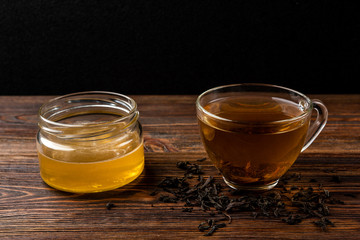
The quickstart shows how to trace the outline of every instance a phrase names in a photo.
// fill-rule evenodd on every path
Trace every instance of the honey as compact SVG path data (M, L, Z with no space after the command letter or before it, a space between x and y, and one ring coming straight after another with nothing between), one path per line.
M138 121L139 113L136 108L136 103L131 98L119 94L104 92L83 92L64 96L50 101L42 106L39 113L40 117L39 124L40 130L37 136L37 146L40 170L40 174L45 183L59 190L78 193L88 193L106 191L126 185L138 177L144 169L144 151L141 125Z
M108 160L90 162L86 161L86 155L76 157L78 162L69 162L48 157L40 152L38 153L42 179L49 185L57 189L69 192L87 193L92 192L105 191L114 189L120 187L129 183L138 177L142 172L144 168L144 152L143 143L130 152L122 156L113 158ZM63 153L65 157L67 153ZM101 156L103 154L97 153Z

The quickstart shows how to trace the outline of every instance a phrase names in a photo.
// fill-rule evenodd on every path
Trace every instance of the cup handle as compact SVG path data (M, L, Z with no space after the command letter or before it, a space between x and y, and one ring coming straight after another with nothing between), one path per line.
M301 151L302 152L307 149L320 133L322 131L326 124L328 117L328 111L324 104L319 100L317 99L313 99L312 102L313 107L317 112L317 117L313 124L310 127L307 134L305 141L305 143Z

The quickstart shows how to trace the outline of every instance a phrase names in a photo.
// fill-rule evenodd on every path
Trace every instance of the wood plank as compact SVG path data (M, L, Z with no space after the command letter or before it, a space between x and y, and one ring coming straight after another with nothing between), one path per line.
M29 167L20 169L2 157L0 161L1 176L7 175L1 178L1 183L0 213L1 217L0 234L16 237L27 236L43 239L57 236L61 238L74 237L78 238L95 237L99 238L116 237L151 238L158 237L166 239L170 232L174 234L176 239L185 238L201 237L202 233L197 230L197 226L203 221L209 218L209 212L203 212L199 207L190 213L182 213L183 203L164 203L158 202L158 196L151 196L152 192L160 181L167 176L181 176L184 172L175 166L175 162L187 160L193 162L205 156L203 154L165 153L146 153L146 169L139 179L125 187L109 192L94 194L78 194L64 193L53 189L47 186L41 181L36 168L32 163L36 157L24 158L16 158L17 163ZM345 202L345 205L330 206L332 213L330 217L336 226L327 232L322 232L313 225L312 220L306 220L299 225L293 226L287 225L278 219L272 219L262 218L254 220L250 213L240 213L232 214L233 220L229 227L216 233L216 237L231 238L241 233L242 237L257 237L273 234L279 238L287 238L289 233L294 234L291 238L316 238L355 233L359 232L360 206L359 198L360 194L360 163L359 159L335 158L328 161L331 156L324 156L318 159L317 165L312 162L313 156L310 154L298 160L289 173L302 173L302 179L291 184L305 187L312 186L316 188L319 182L323 183L323 187L330 191L333 196ZM201 163L206 174L214 176L217 180L222 181L210 161ZM340 175L342 181L338 183L332 182L330 177ZM115 207L108 211L105 205L109 202L115 203ZM347 193L355 194L356 198L347 196ZM313 178L317 179L317 183L309 183ZM7 180L7 184L2 183Z

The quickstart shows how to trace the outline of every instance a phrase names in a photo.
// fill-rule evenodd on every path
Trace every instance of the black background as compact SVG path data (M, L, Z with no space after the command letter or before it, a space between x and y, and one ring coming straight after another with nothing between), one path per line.
M73 0L12 0L0 1L0 95L25 94L63 94L87 90L105 90L128 94L198 94L211 87L230 83L253 82L271 83L294 88L305 93L360 93L358 85L360 61L360 43L358 34L360 30L358 1L303 1L299 0L275 1L201 1L111 0L105 1L85 0L81 1Z

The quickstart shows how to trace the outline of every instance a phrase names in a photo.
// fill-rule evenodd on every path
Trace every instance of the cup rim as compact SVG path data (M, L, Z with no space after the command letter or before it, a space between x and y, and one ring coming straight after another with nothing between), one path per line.
M298 91L285 87L277 85L272 84L258 83L240 83L236 84L223 85L208 89L199 95L196 100L196 109L204 113L214 119L226 122L235 124L248 125L272 125L288 123L296 122L306 117L312 112L313 106L312 100L304 94ZM217 90L222 89L233 87L240 87L238 86L270 87L275 89L279 89L294 93L299 96L305 99L308 104L308 106L303 113L297 116L287 119L273 121L254 123L254 122L234 120L218 116L206 110L202 107L200 103L200 99L204 96L209 93Z
M137 113L137 105L135 100L125 95L113 92L105 91L85 91L81 92L77 92L64 95L53 98L46 102L39 108L38 115L41 121L45 122L45 123L55 127L69 128L88 127L96 127L100 125L102 126L116 124L123 121L127 119L131 116ZM63 123L52 120L44 116L44 114L49 111L44 111L46 107L50 106L52 104L56 101L62 100L73 97L77 96L81 96L81 95L85 96L98 95L109 96L111 97L122 98L126 101L128 101L130 107L131 107L129 111L126 115L112 120L106 121L99 123L73 124L69 123Z

